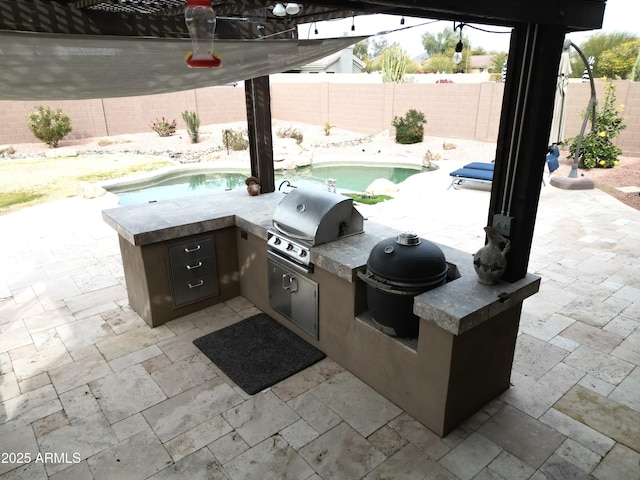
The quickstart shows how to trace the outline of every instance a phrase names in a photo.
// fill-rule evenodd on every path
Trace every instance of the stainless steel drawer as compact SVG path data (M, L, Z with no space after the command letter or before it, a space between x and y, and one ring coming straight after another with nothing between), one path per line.
M177 307L220 294L217 276L217 268L214 237L210 235L184 241L168 246L168 264L173 303Z
M216 275L216 263L214 257L211 256L207 257L199 258L179 264L171 264L171 274L174 282L178 283L207 275Z
M188 242L185 242L175 246L169 247L169 261L170 265L182 264L186 262L189 262L195 259L209 256L213 256L214 249L212 237L205 237Z
M175 282L173 286L174 303L177 305L181 305L193 302L208 297L218 295L218 283L215 275L208 275L180 282Z

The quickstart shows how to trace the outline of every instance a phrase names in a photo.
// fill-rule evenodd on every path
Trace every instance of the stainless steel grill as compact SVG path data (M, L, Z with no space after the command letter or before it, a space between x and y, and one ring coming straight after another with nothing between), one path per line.
M311 266L310 257L310 247L334 241L347 236L363 232L363 216L354 208L352 199L336 193L332 193L308 187L299 187L290 191L277 206L273 218L273 228L269 230L268 247L287 259L306 266Z

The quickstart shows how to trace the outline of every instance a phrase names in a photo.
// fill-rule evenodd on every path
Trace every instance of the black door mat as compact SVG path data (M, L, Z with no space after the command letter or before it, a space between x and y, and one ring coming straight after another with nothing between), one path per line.
M257 393L323 359L326 355L264 313L260 313L237 323L194 340L193 343L234 382L250 395Z

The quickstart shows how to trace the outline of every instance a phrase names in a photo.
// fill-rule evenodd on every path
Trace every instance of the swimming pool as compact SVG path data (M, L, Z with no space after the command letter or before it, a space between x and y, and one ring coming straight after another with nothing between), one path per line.
M225 169L198 169L178 170L140 181L111 184L103 187L108 191L119 196L119 205L132 205L189 196L246 188L245 180L251 173L247 170L227 168ZM293 185L301 186L305 185L316 186L324 185L328 178L336 179L337 191L363 192L375 179L383 178L398 184L415 174L427 170L418 165L391 165L385 164L373 165L336 164L332 163L301 167L291 170L275 172L275 182L277 187L283 180L288 180Z

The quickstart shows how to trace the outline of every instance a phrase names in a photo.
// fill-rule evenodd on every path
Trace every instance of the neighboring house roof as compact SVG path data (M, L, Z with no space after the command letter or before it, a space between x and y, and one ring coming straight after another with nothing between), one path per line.
M344 50L343 50L322 58L314 62L312 62L300 68L300 71L311 72L316 72L325 71L329 70L331 66L339 62L343 54ZM366 65L365 63L357 57L352 55L353 65L360 70L364 69ZM340 72L343 73L352 73L350 72Z
M491 64L491 62L495 55L491 54L489 55L474 55L470 57L470 67L473 69L488 69Z

